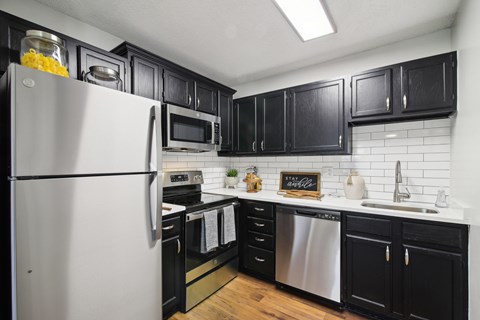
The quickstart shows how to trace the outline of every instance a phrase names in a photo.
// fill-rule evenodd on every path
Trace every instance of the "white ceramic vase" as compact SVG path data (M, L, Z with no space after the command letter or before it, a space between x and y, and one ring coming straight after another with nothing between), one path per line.
M239 181L239 178L237 177L228 177L228 175L225 179L226 188L235 188Z
M362 199L364 195L365 191L365 184L364 180L361 176L360 177L356 171L352 171L345 179L343 185L344 185L344 189L345 195L347 199L358 200Z

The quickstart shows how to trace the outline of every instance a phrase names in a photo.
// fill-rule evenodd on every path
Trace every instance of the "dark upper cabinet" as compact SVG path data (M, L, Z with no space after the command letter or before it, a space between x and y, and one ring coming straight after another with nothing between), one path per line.
M404 245L403 248L404 256L403 260L405 285L404 289L405 315L407 319L420 319L441 320L466 319L463 301L467 298L464 294L464 279L462 279L462 255L458 253L453 253L416 246Z
M294 153L299 152L338 152L342 150L345 142L344 101L344 79L334 80L335 81L320 82L296 87L291 90L290 119L290 129L291 145L290 152Z
M468 226L383 216L370 217L364 214L345 213L343 227L344 240L343 257L345 283L345 300L348 307L354 309L358 307L381 316L398 319L463 320L468 319Z
M393 102L392 69L390 68L358 74L351 77L351 117L354 118L376 115L387 115L393 113Z
M287 109L286 90L275 92L257 96L257 120L258 140L257 151L260 153L266 153L270 154L277 153L286 153L287 113Z
M195 85L195 94L196 92L195 108L196 110L212 114L217 115L218 109L218 88L196 80Z
M160 66L153 61L139 56L132 56L131 62L132 68L132 94L138 95L147 98L155 100L159 100L159 84L161 71Z
M194 95L195 94L194 89L195 81L191 78L184 74L165 68L163 72L164 90L163 94L163 98L164 102L173 104L189 108L195 108Z
M102 66L110 68L118 72L122 83L122 91L130 92L129 85L129 67L128 60L122 57L116 55L107 51L99 49L92 49L79 46L78 49L77 64L78 62L78 79L83 79L84 75L89 72L89 68L92 66ZM116 89L116 84L112 84L111 88Z
M233 99L231 94L221 91L219 93L219 115L221 119L221 127L220 131L221 139L221 152L233 152Z
M401 88L400 92L401 96L402 113L437 111L442 111L442 109L452 110L455 106L455 91L456 83L455 54L448 54L412 61L400 65L401 84Z
M236 101L234 106L235 118L235 140L234 144L236 153L240 155L256 154L257 150L257 133L256 118L257 112L256 97L248 97L250 98L240 99Z
M346 276L347 298L349 302L376 312L383 314L387 313L391 310L392 292L392 262L390 256L393 252L391 242L382 240L346 235L346 242L347 250L346 254L347 272Z

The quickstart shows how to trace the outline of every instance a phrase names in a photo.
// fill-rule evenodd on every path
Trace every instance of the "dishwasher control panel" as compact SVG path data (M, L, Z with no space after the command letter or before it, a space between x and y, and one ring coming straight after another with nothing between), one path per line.
M326 220L338 221L342 220L340 218L340 214L335 212L331 212L333 213L318 213L317 216L318 218Z

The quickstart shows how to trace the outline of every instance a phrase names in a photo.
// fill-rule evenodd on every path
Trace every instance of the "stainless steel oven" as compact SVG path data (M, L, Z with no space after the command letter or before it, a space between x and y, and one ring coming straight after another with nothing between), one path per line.
M203 181L202 171L177 171L175 172L164 172L163 181L164 185L163 194L163 202L186 206L185 227L185 267L186 271L185 278L185 300L181 307L183 312L188 311L237 276L238 272L238 246L239 226L238 213L239 203L237 197L200 192ZM204 220L204 212L216 210L217 218L217 228L218 246L208 251L201 247L202 238L206 236L207 229ZM234 206L235 240L222 245L221 241L224 229L223 224L225 207ZM226 222L225 226L233 226Z
M163 132L163 150L168 151L180 151L199 152L218 151L221 143L220 134L220 117L197 111L169 104L164 104L162 108L163 124L162 128Z

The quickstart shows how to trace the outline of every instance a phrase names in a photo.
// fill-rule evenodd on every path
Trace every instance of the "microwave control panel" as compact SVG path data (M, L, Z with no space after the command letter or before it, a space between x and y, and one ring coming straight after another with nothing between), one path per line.
M218 123L214 123L214 140L215 144L219 144L220 142L219 143L220 137L219 139L220 133L220 124Z

